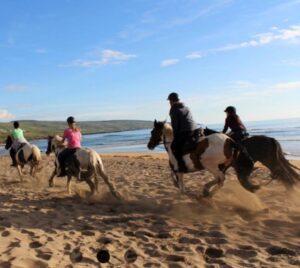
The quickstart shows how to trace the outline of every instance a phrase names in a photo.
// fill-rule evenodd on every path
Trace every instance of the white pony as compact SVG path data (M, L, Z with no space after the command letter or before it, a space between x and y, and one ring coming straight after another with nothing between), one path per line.
M41 170L40 164L42 159L40 150L36 145L25 143L25 144L20 146L19 149L17 149L15 157L16 158L17 168L21 182L23 181L23 174L22 169L25 164L28 164L30 167L30 174L32 177L36 177L36 173ZM13 143L11 136L7 136L6 142L5 149L8 150L10 149Z
M79 181L83 180L87 182L90 187L91 191L90 195L94 194L95 190L98 191L98 176L101 176L105 182L108 186L111 192L115 198L120 199L121 197L115 189L113 185L110 181L106 173L101 159L98 153L91 149L85 148L81 148L76 150L76 151L72 157L67 157L66 161L68 161L66 168L66 172L68 180L67 183L67 189L69 194L71 194L71 181L72 177L76 177ZM46 154L50 155L51 151L55 153L55 168L49 180L49 186L52 187L54 186L54 177L59 173L58 166L59 168L58 157L61 152L66 149L66 145L62 143L62 138L57 135L53 137L48 137L48 146ZM90 179L94 176L94 182Z
M204 186L203 195L208 196L212 194L223 185L225 178L225 171L229 166L238 164L240 169L250 169L253 167L253 163L247 154L243 150L239 150L233 140L224 134L213 134L202 138L201 138L194 148L183 154L183 160L187 168L187 173L202 170L208 170L214 175L215 179ZM178 164L171 148L171 146L173 139L173 130L170 124L165 122L158 122L155 120L153 129L151 132L151 137L148 144L148 148L152 150L163 141L163 143L168 154L171 170L171 175L174 185L180 189L183 194L184 192L183 173L178 171ZM210 190L213 186L214 190Z

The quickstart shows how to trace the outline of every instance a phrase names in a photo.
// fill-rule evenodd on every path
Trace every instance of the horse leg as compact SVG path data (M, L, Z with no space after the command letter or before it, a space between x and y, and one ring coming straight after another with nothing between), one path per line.
M99 180L97 175L95 172L94 177L94 182L95 190L98 194L99 192L99 186L98 188Z
M32 164L30 162L30 176L34 175L33 174L33 168L34 168Z
M72 193L71 187L71 183L72 175L67 175L67 191L70 196Z
M176 175L172 169L171 174L172 181L175 187L179 188L178 180Z
M17 168L20 179L21 182L23 182L23 173L20 165L18 164L17 163Z
M121 200L121 196L115 189L114 185L110 182L109 178L102 168L100 168L99 171L100 175L103 179L104 181L108 186L110 190L110 191L115 198L119 200Z
M86 181L89 186L91 191L89 195L90 196L92 196L93 195L95 191L95 187L93 181L92 183L91 177L87 177L86 180Z
M54 180L56 173L56 167L53 171L49 180L49 187L53 187L54 185Z
M217 184L218 184L218 180L216 177L215 179L205 184L203 190L203 196L205 197L209 197L211 194L210 189Z
M210 171L210 172L214 174L215 178L215 179L205 184L203 191L203 196L206 197L214 195L218 189L219 190L224 184L225 178L225 173L218 169L208 168L206 169ZM211 190L212 186L214 188Z
M185 188L183 180L183 173L177 173L176 171L175 175L177 179L178 184L178 188L180 189L181 194L184 194L185 192Z
M253 193L259 189L261 187L258 185L252 184L249 180L249 178L247 177L243 177L245 176L241 177L237 172L237 176L240 183L243 187L244 188L248 191L252 192Z

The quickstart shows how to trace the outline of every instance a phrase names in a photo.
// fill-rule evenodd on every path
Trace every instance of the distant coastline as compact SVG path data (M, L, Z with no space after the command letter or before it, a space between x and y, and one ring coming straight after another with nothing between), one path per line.
M105 121L80 121L76 124L81 128L83 135L96 134L102 134L106 133L127 131L144 129L151 128L153 124L153 121L135 120L109 120ZM62 134L64 130L67 126L66 122L62 121L49 121L27 120L19 120L21 127L24 131L25 137L29 140L46 139L49 135ZM0 144L4 142L5 139L12 129L12 122L6 123L0 123Z

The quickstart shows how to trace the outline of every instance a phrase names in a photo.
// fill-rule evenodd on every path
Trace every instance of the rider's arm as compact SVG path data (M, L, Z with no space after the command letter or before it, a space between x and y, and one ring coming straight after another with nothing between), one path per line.
M173 111L170 115L171 119L171 123L174 133L178 133L179 129L179 124L178 117L176 111Z
M222 133L226 133L228 129L228 127L229 127L227 118L226 118L224 127Z

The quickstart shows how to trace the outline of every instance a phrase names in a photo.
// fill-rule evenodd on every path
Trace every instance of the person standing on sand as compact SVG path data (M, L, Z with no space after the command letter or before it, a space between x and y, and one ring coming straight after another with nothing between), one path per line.
M66 171L65 169L66 163L67 158L75 153L77 149L81 148L81 140L82 136L81 131L80 129L76 127L76 123L74 118L75 117L71 116L67 118L68 128L64 130L63 138L62 141L62 145L67 138L68 146L68 147L59 154L58 159L60 168L60 172L58 172L58 177L61 177L66 176Z
M20 127L20 125L18 121L15 121L13 124L14 128L11 133L12 140L13 142L10 150L10 154L12 161L11 167L12 166L17 166L16 158L16 154L21 145L26 144L29 142L25 139L23 131Z
M231 131L228 135L234 140L239 143L243 138L247 136L246 128L244 124L242 122L240 118L236 113L236 108L232 106L228 106L224 111L227 115L225 120L225 124L222 132L225 134L230 127Z
M187 143L192 141L197 127L192 117L192 115L188 107L187 107L181 102L177 93L173 92L168 96L167 100L169 100L171 108L170 108L171 126L172 124L174 138L172 143L171 148L178 163L178 172L186 172L187 169L185 165L182 157L183 151L183 145Z

